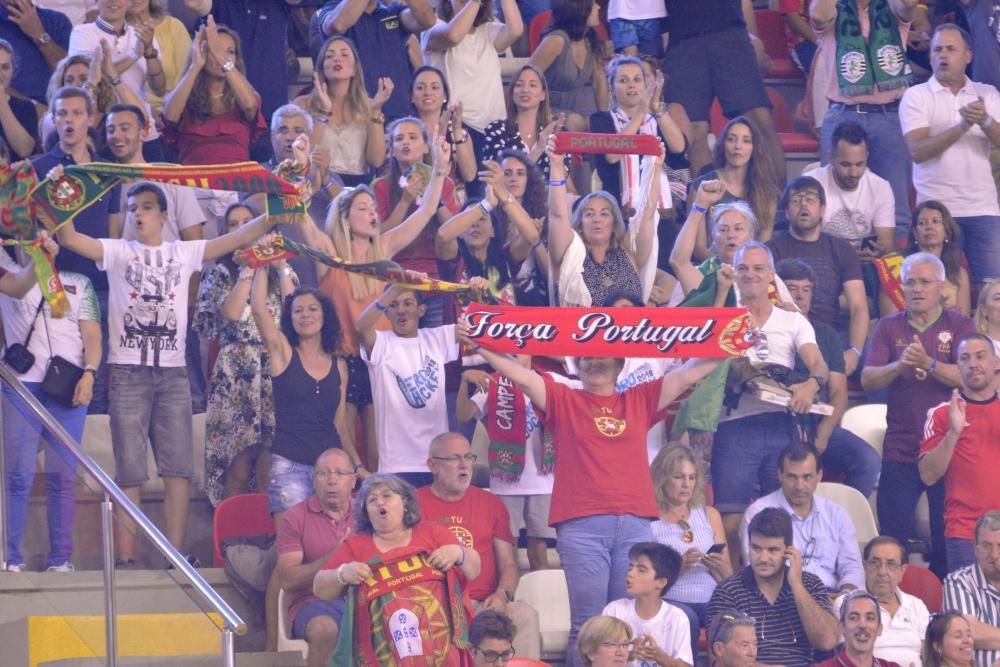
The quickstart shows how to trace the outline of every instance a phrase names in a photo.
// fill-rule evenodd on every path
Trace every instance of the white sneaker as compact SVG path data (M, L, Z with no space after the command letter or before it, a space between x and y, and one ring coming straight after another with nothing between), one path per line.
M24 571L25 564L9 563L6 566L6 571L11 572L20 573Z
M62 572L62 573L75 571L75 568L71 562L67 562L60 565L49 566L46 571L49 572Z

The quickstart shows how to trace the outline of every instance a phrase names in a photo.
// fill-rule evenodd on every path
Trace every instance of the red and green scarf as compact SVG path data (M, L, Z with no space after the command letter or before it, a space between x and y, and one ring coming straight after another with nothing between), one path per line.
M901 276L901 268L904 257L898 253L892 253L876 259L873 263L883 290L891 300L898 310L902 311L906 309L905 299L903 294Z
M471 667L472 661L469 651L468 629L471 613L464 602L455 567L445 573L430 566L423 551L414 551L388 561L377 557L368 562L374 576L358 585L349 587L346 608L337 645L330 661L331 667L439 667L455 652L459 653L461 667ZM445 587L444 600L434 593L439 584Z
M509 483L517 483L526 465L527 433L527 400L522 391L511 381L495 372L490 378L487 400L487 431L489 439L488 460L492 476ZM536 452L539 472L544 475L551 474L554 467L555 451L551 434L543 430L541 452Z

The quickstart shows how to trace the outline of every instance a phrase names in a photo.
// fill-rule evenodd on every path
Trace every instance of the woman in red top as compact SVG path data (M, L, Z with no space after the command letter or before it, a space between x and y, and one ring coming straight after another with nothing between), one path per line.
M666 408L674 399L711 372L721 361L717 359L692 359L658 381L640 384L625 391L616 390L616 380L625 362L619 358L580 358L576 361L583 389L572 389L519 364L514 358L481 348L468 339L468 325L463 316L457 326L457 336L476 350L486 361L523 391L545 428L552 435L556 456L549 522L557 530L557 547L567 581L571 611L567 665L580 665L576 645L579 630L586 620L601 613L607 602L625 597L625 578L629 565L628 552L633 544L651 540L650 523L659 516L648 463L646 444L648 428L665 417Z
M162 117L165 124L164 137L167 143L178 151L181 164L225 164L249 160L250 145L268 129L260 109L260 97L247 80L239 35L224 25L217 26L210 15L207 24L198 30L193 41L188 67L178 85L166 98Z
M353 650L348 654L340 642L333 660L335 664L359 664L356 658L363 656L365 665L431 665L435 667L456 667L472 664L465 630L471 617L467 602L461 598L460 587L479 576L481 563L475 549L463 547L448 528L421 520L415 490L410 484L390 474L373 474L363 482L356 501L354 534L337 548L326 567L315 575L313 593L321 599L334 599L346 593L352 586L353 614Z

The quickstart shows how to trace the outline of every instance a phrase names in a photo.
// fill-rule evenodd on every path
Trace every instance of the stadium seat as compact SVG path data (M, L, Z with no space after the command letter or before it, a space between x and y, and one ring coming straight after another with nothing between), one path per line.
M841 424L843 428L853 433L862 439L875 449L881 457L883 442L886 430L886 414L887 408L886 404L867 404L853 407L848 409L843 416Z
M928 569L915 565L906 565L903 575L899 585L900 590L921 599L927 607L929 612L934 613L942 611L943 588L942 583L935 574Z
M772 115L778 138L785 153L817 153L820 147L817 139L810 133L796 131L794 124L794 120L785 100L777 89L771 87L767 87L768 98L772 105Z
M266 494L243 494L224 499L216 508L213 520L214 567L223 567L224 561L221 545L223 539L233 536L248 536L275 533L274 523L268 509L268 498Z
M285 592L282 588L279 592L278 607L278 651L299 651L304 659L308 658L308 645L306 641L301 639L293 639L291 636L291 628L288 618L288 609L289 601Z
M550 569L526 573L521 576L515 595L515 600L528 604L539 612L539 624L541 644L541 658L546 659L555 659L562 660L566 651L570 626L570 610L567 584L563 570Z
M879 534L875 516L867 499L857 490L844 484L821 482L816 491L817 495L837 503L843 507L848 513L856 531L856 538L861 548Z
M785 21L780 12L773 10L755 10L755 14L759 36L764 45L765 50L772 61L768 74L768 78L785 79L804 79L804 75L792 59L788 49Z

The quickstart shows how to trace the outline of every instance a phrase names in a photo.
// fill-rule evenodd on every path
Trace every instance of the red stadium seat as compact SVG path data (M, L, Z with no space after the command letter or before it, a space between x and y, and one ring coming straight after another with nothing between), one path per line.
M913 565L907 565L899 585L900 590L921 599L932 614L942 610L943 590L942 583L935 574L928 569Z
M792 115L784 99L776 89L768 87L767 91L769 99L772 105L772 115L777 135L783 149L787 153L815 153L819 151L819 142L810 133L800 132L795 129ZM722 131L728 121L723 112L718 97L713 101L710 111L710 125L712 133L720 140Z
M275 533L274 523L268 509L268 498L266 494L256 493L236 495L225 499L216 507L213 522L214 567L224 567L224 556L221 549L221 540L233 536L248 536Z
M791 58L788 48L786 33L785 20L777 10L756 10L755 14L760 39L764 43L765 51L773 61L767 77L782 79L803 79L804 75Z

